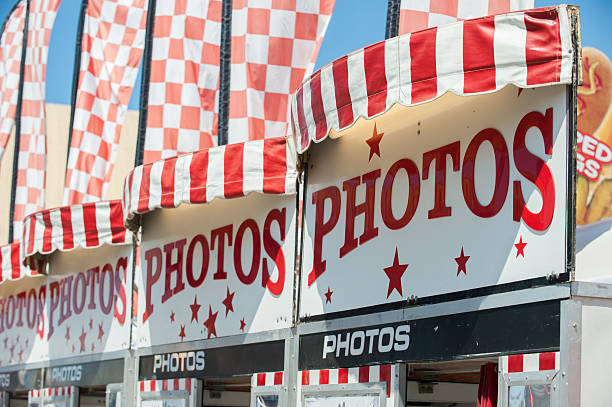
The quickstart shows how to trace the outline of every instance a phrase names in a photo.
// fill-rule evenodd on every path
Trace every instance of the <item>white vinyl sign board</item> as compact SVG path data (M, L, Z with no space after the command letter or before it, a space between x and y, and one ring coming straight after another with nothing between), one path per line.
M68 252L57 252L52 255L49 264L49 277L29 277L13 282L3 283L0 287L0 348L4 347L5 352L0 352L0 362L2 366L122 350L129 348L132 274L132 245L104 246L94 249L79 249ZM61 381L79 380L67 374Z
M135 346L141 347L271 330L289 327L291 323L295 245L295 196L280 196L251 194L246 197L225 200L219 199L204 205L183 205L178 208L152 212L143 218L140 269L137 275L138 299L138 317L134 332Z
M369 394L367 395L347 395L309 396L305 396L303 406L306 407L380 407L380 396L373 394Z
M467 97L448 94L435 101L411 108L397 107L372 120L359 122L339 136L311 146L305 200L304 262L302 268L300 316L305 316L353 309L480 288L566 272L566 220L568 157L568 135L566 109L567 86L554 86L522 90L509 86L496 93Z

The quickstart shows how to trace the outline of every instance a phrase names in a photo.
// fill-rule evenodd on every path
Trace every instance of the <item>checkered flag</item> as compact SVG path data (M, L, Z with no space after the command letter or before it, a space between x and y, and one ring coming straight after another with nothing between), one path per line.
M273 137L285 136L288 132L290 96L306 76L312 73L315 60L334 8L335 0L289 0L283 1L261 0L233 0L229 122L228 143Z
M20 121L20 140L19 144L17 182L15 192L15 197L13 223L13 240L20 240L22 232L22 221L26 215L41 209L45 207L45 173L46 157L45 102L46 68L50 36L60 0L30 0L30 7L28 21L27 43L23 82L23 88Z
M89 0L83 21L80 66L78 77L76 99L64 194L64 205L98 201L104 197L110 179L117 150L122 127L144 49L148 0Z
M399 26L398 34L401 35L462 20L515 11L529 9L534 7L534 0L401 0Z
M12 130L15 120L17 105L23 42L23 36L25 25L26 0L20 0L7 18L2 32L0 38L0 158L2 157Z
M221 0L190 0L188 1L157 1L155 13L153 41L150 70L146 131L143 160L145 164L161 159L200 150L217 144L217 128L221 24L222 4Z

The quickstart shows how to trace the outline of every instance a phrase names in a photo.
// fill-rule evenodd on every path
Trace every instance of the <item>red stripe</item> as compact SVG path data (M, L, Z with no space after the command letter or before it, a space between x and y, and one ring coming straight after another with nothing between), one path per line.
M301 383L303 386L310 385L309 375L309 371L307 369L306 371L302 371L302 381Z
M96 219L96 204L85 204L82 206L83 216L83 220L85 232L86 242L86 247L95 247L99 245L98 233Z
M495 26L493 17L487 19L469 20L464 22L463 29L463 59L464 81L464 93L473 93L494 90L496 86L496 77L494 53L494 36ZM473 45L478 43L478 47Z
M386 395L388 399L390 397L391 383L391 366L389 365L381 365L380 367L379 376L379 380L382 381L386 382Z
M180 390L180 379L173 379L173 388L176 392L176 390Z
M539 369L540 371L545 370L553 370L556 368L555 365L555 353L553 352L547 352L545 353L540 353L539 356Z
M143 392L145 391L145 382L141 381L140 384L140 391Z
M117 201L112 201L109 203L110 209L110 223L112 235L111 239L112 243L120 243L125 242L126 236L126 230L123 223L123 209L121 203L118 199Z
M296 95L297 110L298 120L298 126L300 130L301 140L301 144L303 149L307 148L309 136L308 138L308 130L306 122L304 115L303 98L303 88L301 85Z
M516 372L522 372L523 370L523 355L512 355L508 356L508 371L509 373Z
M186 380L185 378L185 384L188 391L188 394L191 395L192 389L191 382L191 378L187 378Z
M348 369L344 368L342 368L338 370L338 382L339 384L348 383Z
M274 385L282 385L283 383L283 372L275 372L274 375Z
M386 110L387 88L387 84L385 68L385 42L381 42L376 44L369 46L364 49L364 66L368 100L368 117L371 117Z
M334 80L336 103L339 125L340 129L350 125L353 123L353 116L352 103L348 83L348 71L347 56L345 56L333 62L332 68L333 72Z
M412 103L417 103L435 98L437 94L436 46L436 41L437 29L433 28L412 34L410 37L411 78L412 88L411 94L412 98Z
M150 382L150 391L155 391L156 389L156 382L157 381L153 380L151 381Z
M164 391L168 391L168 380L162 380L162 389L160 390Z
M230 144L225 147L224 156L224 194L226 198L230 198L239 197L244 195L243 186L243 165L244 143L240 143L236 144Z
M287 172L287 159L286 140L283 136L282 138L272 138L264 140L263 157L263 170L264 174L263 185L263 193L285 193L285 183Z
M71 218L72 212L70 206L60 207L60 217L62 226L62 230L63 250L69 250L74 248L74 240L72 223Z
M71 387L68 387L67 390L69 397L71 394Z
M208 159L209 155L208 150L203 150L193 155L190 165L190 203L206 203L206 185L207 181Z
M142 172L141 183L139 192L137 212L143 213L149 211L149 199L150 179L151 165L146 165L142 167Z
M11 276L13 279L17 279L21 277L20 256L20 246L17 242L13 244L11 244L10 248L11 254L10 252L11 260ZM1 263L1 257L0 259L0 265Z
M257 376L257 386L265 386L265 373L258 373Z
M175 169L177 158L169 159L163 161L163 167L161 177L161 208L174 208L175 182Z
M52 237L52 226L50 216L50 212L45 210L42 214L42 218L44 227L43 234L43 242L42 249L43 253L49 253L52 249L52 243L51 245Z
M329 384L329 370L325 369L326 370L320 370L319 373L319 384Z
M316 124L316 139L319 140L323 139L327 134L327 125L321 93L321 71L319 70L312 76L310 81L311 97L311 105L313 118Z
M369 366L361 366L363 367L359 367L359 377L358 379L359 383L365 383L369 382Z
M527 85L557 81L560 79L561 63L561 43L559 29L558 16L555 8L526 12L524 15L525 26L527 31L526 38Z
M27 250L27 254L29 255L33 254L34 249L35 229L36 221L36 217L35 215L31 215L29 219L30 219L29 237Z

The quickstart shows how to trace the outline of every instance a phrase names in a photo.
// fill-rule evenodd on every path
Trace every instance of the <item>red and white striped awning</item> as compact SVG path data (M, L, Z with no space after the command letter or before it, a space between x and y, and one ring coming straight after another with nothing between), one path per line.
M294 140L291 138L279 137L220 146L155 162L135 168L126 179L124 187L124 213L126 225L136 227L131 221L135 214L142 214L158 208L175 208L183 203L200 204L209 202L216 198L230 198L241 197L253 192L268 194L294 194L296 190L297 171L296 167L297 159Z
M1 269L0 278L0 282L2 282L20 279L27 276L39 276L40 274L34 270L37 267L33 264L31 268L23 266L21 260L21 246L20 242L8 244L0 247L0 265Z
M29 264L32 257L39 257L50 254L58 250L69 251L78 248L95 248L107 244L126 244L132 242L131 235L124 227L122 205L120 200L114 200L60 207L36 212L26 217L24 223L22 257L23 264Z
M458 95L470 95L494 92L510 84L525 88L548 85L570 83L572 76L572 47L570 25L567 6L559 6L491 16L462 21L393 38L364 48L339 59L316 72L298 88L292 102L292 124L299 143L298 149L300 153L308 148L311 141L318 142L326 138L331 130L339 131L350 127L360 117L371 118L385 112L397 103L408 106L424 103L435 99L450 91Z

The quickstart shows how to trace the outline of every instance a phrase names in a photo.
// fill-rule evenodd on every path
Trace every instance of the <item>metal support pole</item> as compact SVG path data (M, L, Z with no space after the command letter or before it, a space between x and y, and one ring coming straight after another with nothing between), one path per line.
M560 407L576 407L580 406L581 377L581 349L582 327L582 305L579 300L569 299L561 302L560 345L560 378L559 382L560 388Z
M298 398L297 386L298 384L298 367L299 345L299 337L296 328L292 328L291 333L289 338L285 340L285 351L284 368L286 380L287 406L296 406Z
M122 394L121 406L136 406L136 400L138 388L139 363L139 358L135 355L134 350L130 350L130 355L125 358L124 363L124 388Z

